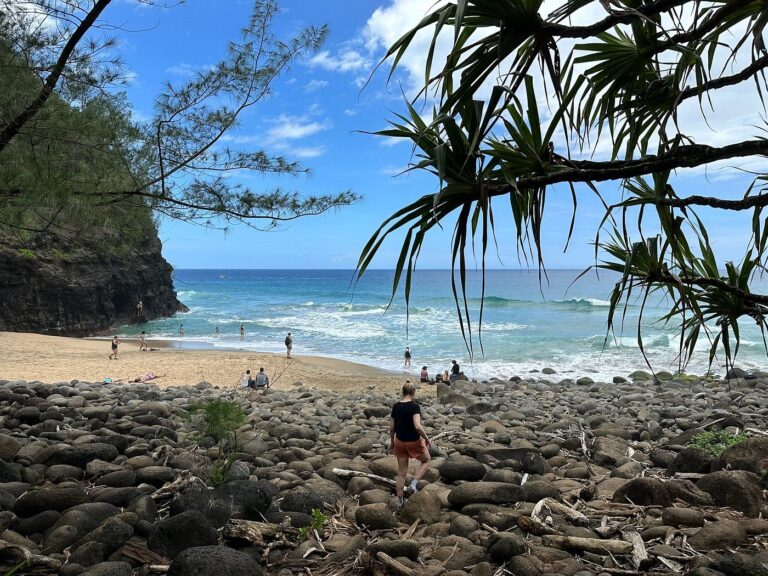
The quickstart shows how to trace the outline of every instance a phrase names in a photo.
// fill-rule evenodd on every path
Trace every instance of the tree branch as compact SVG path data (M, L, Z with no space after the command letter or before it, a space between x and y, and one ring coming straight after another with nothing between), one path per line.
M650 156L635 160L597 162L591 161L577 161L562 159L568 166L556 172L519 178L512 187L508 184L486 187L492 196L508 194L515 188L535 188L562 182L596 182L616 180L682 168L691 168L725 159L757 155L768 155L768 140L750 140L725 146L719 148L697 144L680 146L664 154L657 156Z
M42 107L51 95L70 57L80 40L91 27L111 0L97 0L92 8L79 24L63 48L56 62L36 98L0 132L0 152L4 149L25 123L31 119Z

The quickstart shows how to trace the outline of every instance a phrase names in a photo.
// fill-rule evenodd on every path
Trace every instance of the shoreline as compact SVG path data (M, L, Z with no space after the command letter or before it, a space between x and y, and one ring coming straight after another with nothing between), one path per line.
M249 368L254 374L263 366L276 390L290 388L297 382L309 387L339 391L361 390L373 385L379 388L398 390L405 380L414 378L414 374L392 372L362 364L326 357L295 354L289 359L280 354L216 348L203 349L171 344L165 340L147 339L149 346L158 349L152 352L139 352L137 339L120 339L117 361L108 359L110 348L109 339L95 338L76 338L0 331L0 376L5 379L48 382L75 381L101 382L106 378L111 378L113 382L129 383L137 377L151 372L159 377L153 381L160 387L179 386L191 386L203 381L225 388L237 388L240 384L243 372Z

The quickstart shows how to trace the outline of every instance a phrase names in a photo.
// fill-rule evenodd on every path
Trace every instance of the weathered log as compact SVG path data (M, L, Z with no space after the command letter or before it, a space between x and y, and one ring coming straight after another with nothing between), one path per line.
M257 545L263 545L266 539L273 540L288 535L294 536L298 534L298 530L289 526L239 519L230 519L228 523L224 526L222 533L225 538L235 538L245 540Z
M564 516L574 524L580 526L589 526L589 519L582 513L551 498L544 498L535 505L531 515L534 520L540 521L542 520L538 517L541 508L546 506L551 512Z
M650 559L648 555L643 541L639 533L635 530L627 530L622 533L623 538L626 542L631 543L633 547L632 554L632 561L633 567L637 570L644 568L650 563Z
M553 528L526 516L522 516L517 519L517 526L526 532L539 536L547 534L557 534L557 531Z
M332 472L338 476L345 477L364 477L393 486L396 486L396 482L388 478L374 474L359 471L337 468L333 468Z
M60 569L62 564L59 560L43 555L35 553L23 546L10 543L0 540L0 551L7 551L18 559L11 561L15 563L24 562L24 569L38 568L45 571L51 570L56 572ZM37 572L28 572L32 574Z
M632 552L634 547L632 543L614 539L610 540L604 540L593 538L586 538L552 535L546 535L542 537L544 545L569 551L578 551L591 552L597 554L628 554Z
M391 557L383 552L379 551L376 555L377 559L397 573L403 576L416 576L416 572L414 570Z

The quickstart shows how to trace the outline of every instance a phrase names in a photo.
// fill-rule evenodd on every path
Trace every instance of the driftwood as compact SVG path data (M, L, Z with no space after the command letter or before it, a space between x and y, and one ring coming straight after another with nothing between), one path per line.
M17 558L10 561L16 563L23 562L25 569L33 568L38 568L42 571L52 570L58 572L62 564L59 560L43 555L35 553L23 546L10 543L0 540L0 551L7 551Z
M551 512L564 516L574 524L578 526L589 526L589 519L582 513L551 498L545 498L536 503L530 516L535 520L540 522L539 513L543 507L547 507Z
M517 519L517 526L526 532L539 536L547 534L558 534L557 530L538 521L526 516L522 516Z
M171 560L160 555L148 549L146 545L140 544L129 540L120 548L120 553L124 556L137 561L142 564L149 565L167 566L170 564Z
M248 541L256 545L263 545L266 539L274 540L289 535L298 535L298 530L292 527L262 522L239 519L230 519L228 523L224 526L222 533L225 538L235 538Z
M420 519L417 518L408 529L401 538L401 540L410 540L413 536L414 533L418 527L420 523Z
M376 558L395 572L403 576L417 576L416 571L391 557L383 552L379 551L376 555Z
M586 538L552 535L546 535L541 538L545 546L571 551L591 552L597 554L628 554L632 552L634 548L632 543L614 539L610 540L605 540L593 538Z
M393 486L396 486L396 482L388 478L374 474L359 471L337 468L333 468L332 472L338 476L345 477L364 477Z
M648 555L642 538L638 532L634 529L623 532L623 538L626 542L631 543L633 547L632 554L632 563L635 570L639 570L645 567L650 563L650 559Z
M704 477L706 475L702 473L682 472L680 473L675 473L674 476L675 479L692 480L698 480Z

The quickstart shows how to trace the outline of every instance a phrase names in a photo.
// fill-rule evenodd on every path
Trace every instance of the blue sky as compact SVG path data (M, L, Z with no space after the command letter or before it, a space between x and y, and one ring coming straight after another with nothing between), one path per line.
M401 88L409 93L418 82L423 53L417 50L404 61L402 71L387 86L386 69L377 73L365 88L361 88L389 44L431 8L433 0L326 0L322 2L283 0L274 32L285 38L305 25L328 25L330 33L323 49L308 61L297 64L275 84L275 95L242 117L242 124L231 137L301 162L312 170L311 175L280 180L281 187L309 194L332 193L350 189L364 197L361 203L323 215L301 219L272 232L260 232L239 225L225 232L167 220L160 225L165 257L177 268L354 268L362 246L380 223L393 212L420 195L437 191L437 180L417 173L396 177L410 159L409 145L362 133L384 128L388 118L403 110ZM138 118L151 116L153 99L166 80L174 81L217 60L248 18L251 3L238 0L195 0L167 9L148 7L133 0L117 0L104 12L104 19L132 32L120 31L121 55L133 77L126 90ZM570 195L566 189L554 189L548 200L544 236L545 263L552 268L580 268L593 263L593 236L603 213L600 205L587 190L580 191L576 230L567 254L562 253L570 216ZM743 194L747 178L730 169L707 173L697 171L678 179L678 191L702 193L709 187L730 198ZM709 219L711 235L723 259L738 258L746 235L744 217L712 214ZM420 259L421 268L449 267L451 231L450 227L429 237ZM520 267L514 247L514 231L508 218L500 217L497 229L501 255L488 263L494 267ZM755 124L759 110L737 107L715 133L715 143L739 137L733 130ZM400 250L396 240L386 244L373 267L392 268ZM272 179L249 177L246 184L256 187L273 185ZM497 204L497 215L508 212L504 199ZM602 188L607 195L616 199L616 186ZM710 130L700 121L691 130Z

